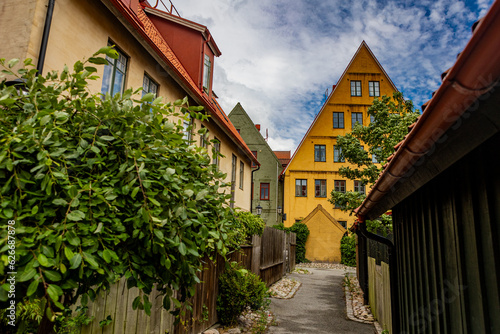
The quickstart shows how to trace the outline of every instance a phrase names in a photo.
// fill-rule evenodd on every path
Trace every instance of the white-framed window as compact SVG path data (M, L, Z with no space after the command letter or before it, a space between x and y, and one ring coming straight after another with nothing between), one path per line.
M207 93L210 91L210 87L211 67L211 62L210 58L206 53L204 56L204 64L203 83L203 88Z

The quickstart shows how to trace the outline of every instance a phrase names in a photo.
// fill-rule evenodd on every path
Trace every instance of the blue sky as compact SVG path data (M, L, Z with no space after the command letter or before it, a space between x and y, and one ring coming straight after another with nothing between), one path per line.
M395 84L405 97L412 100L417 108L431 97L432 92L439 87L441 73L454 64L457 55L464 47L471 36L471 24L486 13L494 0L461 1L451 0L397 1L355 0L349 1L324 0L172 0L182 17L207 26L223 54L215 62L213 89L219 97L219 102L228 114L239 101L256 124L261 124L265 137L265 129L269 129L269 144L275 150L289 150L294 151L322 106L325 94L337 81L362 41L366 42Z

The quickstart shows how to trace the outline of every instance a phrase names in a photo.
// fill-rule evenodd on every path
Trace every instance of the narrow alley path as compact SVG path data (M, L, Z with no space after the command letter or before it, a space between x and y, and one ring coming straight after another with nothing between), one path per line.
M350 334L367 334L375 333L375 328L373 325L360 323L348 320L346 316L346 307L342 283L346 271L338 269L326 269L306 268L313 274L309 275L293 273L288 278L297 280L303 284L292 299L280 299L272 298L271 311L275 314L278 325L270 327L269 333L298 334L333 334L337 333Z

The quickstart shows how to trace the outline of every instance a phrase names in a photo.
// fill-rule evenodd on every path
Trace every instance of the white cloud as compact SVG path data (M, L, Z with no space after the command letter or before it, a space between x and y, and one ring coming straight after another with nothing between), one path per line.
M413 3L392 1L356 0L351 2L314 0L270 0L266 1L232 0L177 0L175 4L181 16L208 26L223 55L216 60L214 88L224 109L228 114L239 101L255 123L260 123L263 129L269 128L269 145L276 150L294 150L306 132L322 104L325 90L335 84L362 41L366 41L397 87L409 98L413 99L417 107L430 98L430 93L439 87L441 73L454 63L456 54L461 51L470 37L470 26L480 15L484 15L493 0L480 0L474 5L454 0L424 0Z

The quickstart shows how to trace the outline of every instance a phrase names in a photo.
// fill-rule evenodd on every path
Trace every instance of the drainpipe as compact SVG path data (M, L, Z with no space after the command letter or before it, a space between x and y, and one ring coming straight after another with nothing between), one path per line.
M366 224L363 218L363 221L357 224L358 228L356 229L356 233L366 239L370 239L388 246L389 260L390 283L391 301L392 327L392 333L400 333L400 324L398 302L397 275L397 270L396 265L397 265L395 248L394 243L390 240L386 238L370 232L366 228ZM358 259L366 266L364 269L367 273L367 256L362 259ZM363 291L364 293L365 300L367 300L366 293L367 289ZM366 282L365 289L367 286L367 280Z
M37 71L38 69L37 75L41 75L43 70L48 41L53 13L54 10L55 0L49 0L48 5L44 28L39 55L37 66Z
M254 185L254 172L258 171L260 169L260 165L258 165L256 169L252 170L251 174L251 178L252 190L251 199L250 212L253 213L253 203Z

